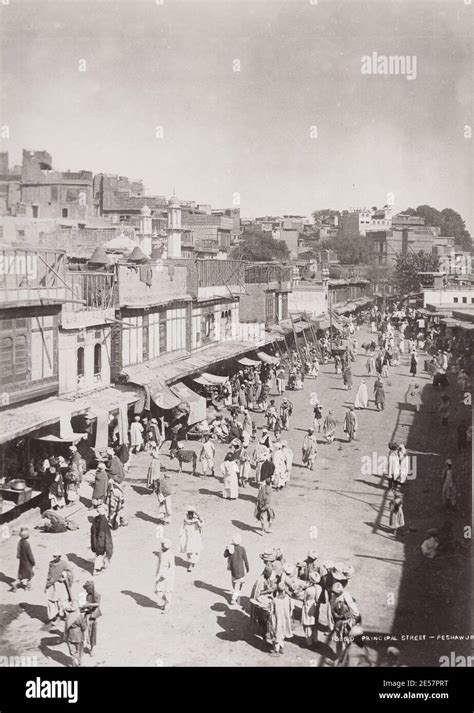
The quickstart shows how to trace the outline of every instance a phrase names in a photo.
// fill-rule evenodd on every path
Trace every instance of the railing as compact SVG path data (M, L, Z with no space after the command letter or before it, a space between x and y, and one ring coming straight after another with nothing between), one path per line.
M65 289L64 278L65 280L66 254L56 251L23 249L19 248L0 249L0 301L5 302L27 300L33 300L64 297Z
M66 280L77 300L82 302L73 306L73 311L84 310L104 310L113 308L113 295L114 273L84 272L67 271Z
M198 287L238 285L243 283L245 274L245 262L234 260L198 260L196 263L198 274Z
M271 265L266 264L262 265L253 265L245 268L245 282L249 284L267 284L271 282L290 282L292 277L292 267L287 266Z

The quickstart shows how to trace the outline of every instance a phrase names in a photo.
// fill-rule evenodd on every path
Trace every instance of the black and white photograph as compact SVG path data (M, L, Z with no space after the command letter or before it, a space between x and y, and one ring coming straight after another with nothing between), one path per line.
M384 668L380 697L450 704L446 685L423 682L423 667L447 680L446 670L474 666L471 619L472 433L471 410L474 324L473 229L473 6L470 0L0 0L0 668L34 669L21 700L55 697L77 703L73 685L54 691L47 679L87 678L86 669L120 667L154 669L154 682L165 681L159 668L308 668L316 686L343 684L345 674L314 669ZM391 683L395 670L411 679L409 690Z

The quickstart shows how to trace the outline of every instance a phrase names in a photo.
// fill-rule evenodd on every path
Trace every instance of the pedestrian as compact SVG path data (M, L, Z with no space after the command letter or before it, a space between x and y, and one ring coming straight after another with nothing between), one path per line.
M290 481L294 455L292 450L290 449L286 440L281 442L282 452L284 456L285 460L286 474L286 480L287 484Z
M144 443L143 434L144 428L140 421L140 416L136 415L130 427L130 439L131 449L132 453L137 453L143 449Z
M351 390L352 388L353 383L352 376L352 371L349 365L348 365L344 368L343 373L343 382L346 390Z
M345 589L341 581L336 581L332 586L329 596L327 612L328 622L330 632L329 641L333 639L336 641L336 654L340 656L344 648L350 641L349 637L352 629L355 624L360 622L360 613L354 597Z
M373 353L371 353L368 357L366 362L366 366L367 372L369 376L375 374L375 361Z
M255 481L258 485L260 483L261 475L261 469L264 462L269 454L269 449L265 444L262 437L256 445L253 452L252 457L252 465L255 469Z
M280 406L280 417L281 421L282 429L289 430L290 422L290 418L292 414L293 410L293 403L286 398L284 398Z
M186 511L179 539L179 549L180 553L185 554L188 562L187 572L191 572L199 560L202 549L202 540L203 522L193 505L188 505Z
M468 375L464 369L460 369L459 374L458 372L457 380L458 386L462 392L464 392L468 389L469 379Z
M62 509L65 505L64 488L63 478L60 472L56 468L54 465L49 468L48 479L49 480L48 487L48 495L50 503L50 508L54 510Z
M111 478L108 485L107 503L108 513L108 521L113 531L126 524L123 516L124 504L124 494L122 485Z
M223 477L223 498L232 500L238 498L238 487L239 467L233 453L229 452L225 455L224 462L220 465L220 470Z
M199 459L201 466L202 473L205 477L207 474L209 470L212 477L215 475L214 467L215 447L208 434L203 435L203 441L199 456Z
M240 486L244 488L247 487L251 474L251 459L250 454L247 448L242 447L240 451L239 458L239 482Z
M285 372L283 368L284 367L280 367L276 373L276 377L278 393L280 396L284 393L285 389Z
M322 588L320 585L321 576L317 571L311 571L308 576L308 585L304 591L301 617L301 621L304 631L307 646L310 648L318 641L318 632L320 609L320 601L322 593Z
M411 355L410 364L410 373L412 376L416 376L417 372L418 357L417 356L415 352L414 351Z
M282 490L286 483L287 470L285 455L282 449L282 445L279 441L274 444L273 462L275 467L273 477L273 486L278 490Z
M23 587L27 590L31 590L31 581L34 576L34 568L36 563L29 540L30 533L28 528L22 527L19 534L20 538L17 547L17 558L19 561L17 580L11 584L11 591L16 592L19 586Z
M47 613L49 622L54 623L59 618L64 618L67 604L72 601L72 596L71 589L74 579L74 574L72 566L67 557L58 552L54 552L49 564L47 578L45 588L45 593L47 597Z
M356 395L354 402L355 409L366 409L368 406L368 392L366 382L364 378L359 386Z
M422 401L422 397L421 390L419 384L411 382L405 396L405 402L415 406L415 411L418 412L420 411Z
M261 528L261 535L271 531L271 527L275 517L275 512L273 508L272 476L268 476L265 480L262 475L262 481L258 493L255 508L255 518L260 522Z
M326 443L332 443L335 438L335 434L337 426L337 422L334 418L333 411L330 409L324 421L323 428L323 432L325 437Z
M383 381L381 377L377 377L374 383L374 388L375 404L378 411L383 411L385 407L385 397L386 399L384 385Z
M314 397L316 401L313 406L313 408L314 430L321 431L322 413L323 406L322 405L317 398L317 396Z
M425 539L422 543L420 547L422 554L428 559L434 559L438 553L439 545L439 534L437 528L430 528L427 532Z
M455 510L456 506L456 487L454 479L453 465L451 459L446 459L444 468L443 468L441 473L442 485L442 502L448 510Z
M448 422L450 414L450 397L446 394L442 394L441 401L439 406L438 411L440 418L442 426L448 426Z
M345 417L343 428L344 432L347 434L349 443L350 441L355 440L358 427L358 423L354 411L354 406L350 406L347 411Z
M403 500L401 495L394 490L391 491L389 526L393 529L395 540L401 533L401 531L405 524L403 508Z
M115 452L113 448L109 447L111 448L107 448L107 454L109 458L108 463L108 468L109 476L115 481L121 484L125 478L125 469L123 464L121 460Z
M303 465L306 465L308 469L314 470L314 464L316 457L318 449L317 448L317 440L313 428L309 428L303 440L302 449L302 459Z
M355 625L350 632L350 642L341 655L336 664L337 667L372 667L373 663L371 654L364 642L364 629L359 625Z
M164 470L163 476L157 484L156 494L158 501L158 518L164 525L170 524L172 515L172 502L171 498L172 494L169 482L170 475Z
M147 478L146 485L149 490L155 491L158 485L159 481L161 477L161 462L159 449L157 445L153 441L153 443L150 449L150 455L151 457L147 473Z
M241 542L241 538L240 534L236 534L232 540L232 545L225 547L224 555L227 559L228 568L231 574L232 584L232 590L231 605L239 605L241 593L247 575L249 571L249 565L246 551Z
M161 548L158 554L158 559L155 577L155 594L158 594L162 604L162 613L166 613L170 609L174 586L175 574L175 559L172 550L172 543L170 539L166 538L161 541ZM190 571L191 565L188 565L188 571Z
M95 508L104 503L107 495L108 487L108 475L106 469L105 463L99 462L95 471L92 498L92 509Z
M267 636L268 643L272 644L272 648L271 655L279 655L284 653L284 641L293 637L292 618L292 601L288 594L284 582L279 582L275 595L271 601L269 621Z
M399 467L399 484L404 485L408 477L410 470L410 460L405 447L402 443L398 449L398 454L400 466Z
M400 469L399 448L398 444L394 442L390 442L388 445L389 450L387 460L387 474L389 481L389 487L392 489L396 487L396 483L398 483L400 478Z
M73 601L66 607L65 630L65 640L68 646L69 652L72 658L72 667L81 667L84 645L85 632L87 627L85 617L81 612L77 602Z
M91 542L91 549L95 556L94 568L93 572L94 576L107 568L111 560L113 553L113 548L112 531L106 516L107 511L105 505L100 505L97 509L97 514L92 523L90 532Z
M97 620L102 614L100 607L101 599L101 595L95 590L95 583L91 580L87 580L83 586L86 593L85 603L81 607L81 611L85 617L86 627L86 647L87 645L89 655L92 656L93 650L97 643Z

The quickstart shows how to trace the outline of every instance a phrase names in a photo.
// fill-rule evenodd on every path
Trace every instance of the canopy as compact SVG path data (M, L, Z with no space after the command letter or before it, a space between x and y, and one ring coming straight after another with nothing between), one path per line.
M207 373L203 373L198 377L194 378L194 382L207 386L212 386L221 385L225 383L229 380L229 376L220 376Z
M179 398L181 402L185 402L189 405L190 409L188 417L188 424L191 425L202 421L206 419L206 399L195 392L183 383L179 382L170 387L171 391Z
M75 443L82 439L87 434L79 433L73 433L71 438L63 438L56 436L52 434L49 434L45 436L35 438L35 440L38 440L46 442L57 443Z
M172 392L168 386L160 381L161 382L153 382L150 386L150 394L153 401L159 408L166 410L174 408L182 401Z
M260 365L260 361L253 360L249 358L245 357L241 358L243 359L238 360L238 363L244 366L258 366Z
M275 365L273 364L278 364L280 360L276 357L267 354L263 352L257 352L257 356L261 361L265 363Z

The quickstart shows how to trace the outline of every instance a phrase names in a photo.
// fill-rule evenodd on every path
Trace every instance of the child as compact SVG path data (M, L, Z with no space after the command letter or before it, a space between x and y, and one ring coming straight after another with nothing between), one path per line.
M390 519L389 523L394 533L394 538L401 534L401 530L405 525L403 509L403 501L401 495L393 491L391 500L390 505Z
M17 591L18 586L23 586L27 590L31 590L31 581L34 575L34 571L35 561L30 544L28 541L30 534L28 528L21 528L20 533L20 539L17 548L17 557L19 561L17 580L12 583L11 590L13 592Z

